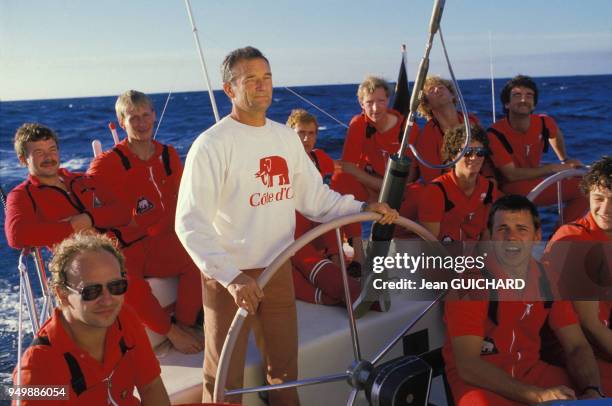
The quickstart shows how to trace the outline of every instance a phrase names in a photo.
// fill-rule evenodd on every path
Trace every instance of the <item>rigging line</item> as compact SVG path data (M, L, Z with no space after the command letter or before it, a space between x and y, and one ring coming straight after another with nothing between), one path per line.
M294 95L310 105L318 110L330 118L337 123L345 128L349 129L348 125L347 125L336 118L307 99L288 87L284 87L284 90L285 89Z
M462 114L466 133L466 139L460 151L455 159L448 163L440 165L436 165L426 161L420 154L414 145L409 144L409 147L414 156L420 163L429 168L436 169L445 169L450 168L457 164L461 160L465 153L465 152L471 141L471 128L468 114L464 99L455 76L447 51L443 37L441 26L438 29L441 43L449 72L451 77L452 82L457 92L457 97ZM422 85L420 85L420 86L422 90Z
M163 108L156 128L153 137L153 139L156 139L157 134L163 120L165 112L170 100L172 94L172 90L170 90L167 97Z
M439 31L440 35L440 39L445 57L451 78L456 89L458 96L458 100L464 116L464 121L468 122L467 112L467 108L460 88L455 76L454 71L450 62L450 58L449 58L445 44L441 27L440 27Z
M350 127L341 121L306 98L302 96L292 89L288 87L283 87L288 91L294 95L319 111L324 114L331 119L341 126L348 129ZM192 24L192 30L196 38L196 45L200 54L201 62L204 66L205 78L209 84L208 76L203 58L201 54L201 49L197 35L197 28L195 27L195 23L192 16L189 0L185 0L187 6L187 10ZM213 45L218 46L218 41L211 35L209 35L209 42ZM216 103L213 102L213 111L217 110L216 109ZM211 100L214 100L214 96L215 95L211 96ZM210 85L209 87L209 93L210 91ZM217 121L219 120L217 117Z
M491 91L492 113L492 122L495 123L496 121L496 115L495 92L494 77L493 68L492 45L491 31L488 32L489 48L490 69Z
M154 141L160 128L167 108L173 92L173 89L176 89L178 80L179 73L183 72L186 65L181 65L181 67L174 72L174 77L172 82L172 86L170 88L167 96L159 119L154 133L153 137Z
M285 89L300 99L316 109L334 121L341 126L348 129L350 127L338 119L309 100L292 89L285 86L284 89ZM213 46L218 46L218 42L213 36L209 36L209 41Z
M440 39L445 57L452 80L458 95L458 100L461 108L465 126L466 132L466 139L464 145L455 162L458 162L463 156L467 147L468 147L471 141L471 127L470 123L467 109L464 98L453 70L447 51L445 44L441 27L439 28Z

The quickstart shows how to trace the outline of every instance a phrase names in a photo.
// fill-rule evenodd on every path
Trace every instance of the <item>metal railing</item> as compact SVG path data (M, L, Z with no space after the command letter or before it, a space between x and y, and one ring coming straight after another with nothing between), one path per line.
M40 247L26 248L21 251L18 264L19 280L18 330L17 345L17 385L21 385L21 359L23 351L23 302L25 301L27 311L33 334L35 335L43 324L53 315L54 301L48 285L45 265L42 256ZM30 278L30 271L28 265L28 257L31 257L40 286L40 302L38 305ZM16 403L20 405L20 399Z
M530 201L534 201L541 193L554 183L556 183L557 189L557 207L559 218L559 224L564 224L563 211L563 198L562 181L565 179L575 177L583 177L587 172L587 168L579 168L575 169L570 169L558 172L544 179L530 191L527 197Z

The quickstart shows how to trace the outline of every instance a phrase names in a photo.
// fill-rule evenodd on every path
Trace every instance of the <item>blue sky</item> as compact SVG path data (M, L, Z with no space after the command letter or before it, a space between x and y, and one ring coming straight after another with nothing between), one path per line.
M199 90L205 86L183 0L146 1L142 0L52 0L0 0L0 100L36 99L98 95L114 95L130 87L152 92ZM191 0L214 89L221 86L218 68L223 57L229 50L249 44L259 47L271 60L275 85L298 85L359 82L366 74L377 74L392 80L396 77L400 44L407 43L409 76L412 80L425 47L426 31L433 2L429 0L334 1L312 0L298 2L287 0L231 1ZM492 53L496 77L508 77L520 72L536 76L612 73L612 2L605 0L580 1L540 0L523 1L447 0L441 27L458 78L489 77L489 31L492 37ZM430 72L449 76L442 58L442 47L437 37L432 51Z

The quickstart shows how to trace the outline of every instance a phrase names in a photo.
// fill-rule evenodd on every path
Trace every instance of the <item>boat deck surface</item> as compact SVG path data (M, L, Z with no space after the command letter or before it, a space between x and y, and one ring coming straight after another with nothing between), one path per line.
M315 305L299 301L297 303L299 338L299 379L344 372L354 359L348 320L345 308ZM357 321L361 351L363 359L369 359L382 349L384 345L425 308L430 303L411 300L407 293L396 293L391 296L392 304L389 312L370 312ZM163 344L155 349L162 368L162 377L173 404L196 402L201 402L203 353L192 355L181 354ZM303 387L299 391L302 405L344 405L351 388L343 381ZM439 347L443 341L443 332L441 308L438 304L411 331L428 329L430 348ZM258 386L264 384L264 375L261 359L251 334L245 370L245 387ZM243 404L253 406L265 405L256 394L244 395ZM386 358L402 355L401 340Z

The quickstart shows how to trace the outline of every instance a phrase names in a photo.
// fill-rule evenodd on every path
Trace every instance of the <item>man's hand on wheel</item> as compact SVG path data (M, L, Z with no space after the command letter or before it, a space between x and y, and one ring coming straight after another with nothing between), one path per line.
M227 289L234 299L237 306L243 308L249 312L249 314L255 314L259 303L263 296L263 292L254 279L244 273L240 273L227 287Z
M383 215L383 217L376 222L383 224L390 224L399 217L399 213L394 209L393 209L386 203L374 202L369 204L365 207L364 211L375 212Z

